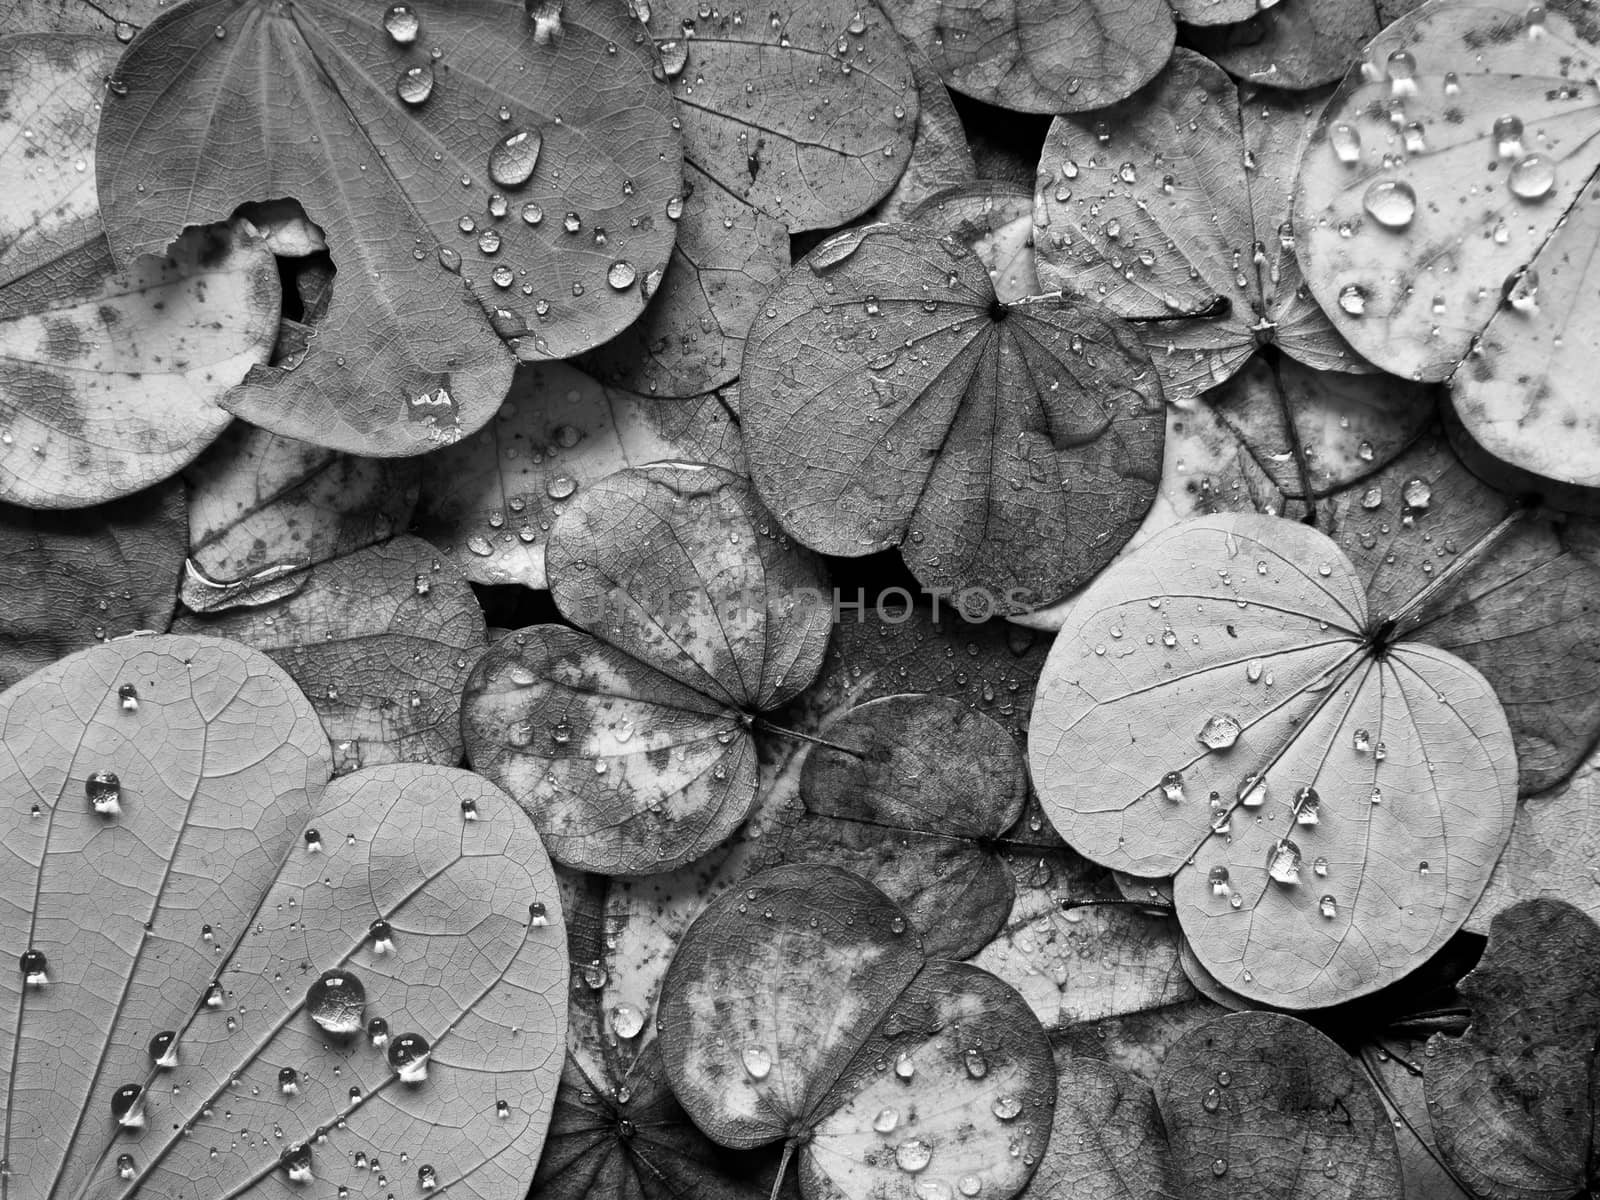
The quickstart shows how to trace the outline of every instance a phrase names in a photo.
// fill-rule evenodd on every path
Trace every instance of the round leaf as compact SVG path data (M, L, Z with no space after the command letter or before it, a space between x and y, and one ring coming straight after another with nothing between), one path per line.
M1385 369L1414 378L1451 381L1453 401L1467 432L1494 455L1549 479L1588 486L1600 485L1600 454L1593 449L1596 417L1588 383L1591 307L1577 301L1587 292L1596 218L1592 177L1600 161L1591 82L1600 66L1600 33L1582 8L1531 6L1512 0L1466 5L1433 0L1391 25L1366 48L1361 71L1352 73L1331 100L1304 160L1294 203L1300 255L1314 296L1355 348Z
M1159 467L1162 433L1160 389L1147 356L1125 324L1086 304L1058 297L1002 306L981 261L963 246L912 226L877 225L846 232L820 246L770 295L746 345L740 407L753 479L783 524L800 542L827 553L858 555L897 545L923 586L943 592L979 589L968 602L986 616L1032 609L1082 584L1110 559L1150 506Z
M918 94L919 103L911 153L903 174L871 214L873 221L914 220L910 212L940 190L975 180L976 170L963 123L933 63L911 42L904 43Z
M976 0L885 0L884 6L904 35L929 52L946 83L954 90L1001 107L1027 112L1055 113L1099 108L1126 97L1158 72L1172 52L1175 34L1172 9L1161 0L1005 0L1001 4Z
M523 357L569 356L606 340L634 319L645 303L637 284L665 266L675 233L663 210L681 186L681 161L668 92L649 78L650 54L621 4L554 6L555 17L537 21L506 0L411 3L421 29L397 39L385 30L383 6L355 9L327 0L278 9L207 0L167 11L142 33L124 57L100 127L100 187L108 236L119 261L158 249L182 227L225 215L243 201L294 196L325 234L339 274L329 309L298 367L262 369L229 403L231 411L278 433L357 453L408 455L474 431L492 416L510 383L511 359L494 332L501 329ZM214 115L239 109L219 137Z
M1009 1198L1024 1186L1047 1139L1056 1078L1044 1035L1015 992L986 973L962 964L924 960L916 934L889 898L850 872L818 864L796 864L756 876L716 900L685 933L662 989L658 1039L673 1091L699 1126L724 1146L747 1147L787 1138L798 1151L802 1193L810 1197L908 1194L912 1183L954 1191L963 1179L976 1179L983 1194Z
M1317 1007L1374 991L1421 963L1460 927L1481 893L1510 829L1516 798L1515 756L1505 716L1484 677L1454 656L1418 642L1394 642L1373 618L1354 567L1336 544L1306 526L1270 518L1225 516L1193 521L1163 533L1096 580L1076 601L1046 664L1029 746L1034 779L1048 815L1070 844L1096 861L1141 876L1173 875L1178 916L1199 959L1223 986L1252 999L1291 1008Z

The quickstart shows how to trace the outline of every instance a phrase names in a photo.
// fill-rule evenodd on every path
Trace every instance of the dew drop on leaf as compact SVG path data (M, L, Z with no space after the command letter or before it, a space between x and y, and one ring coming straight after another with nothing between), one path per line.
M969 1174L961 1177L958 1182L957 1187L963 1197L975 1197L980 1193L982 1186L981 1179L975 1175Z
M1495 142L1498 154L1505 158L1514 158L1522 153L1522 136L1525 126L1520 118L1512 114L1505 114L1495 120L1492 127L1491 135Z
M1360 158L1361 142L1359 133L1353 126L1346 123L1337 123L1331 129L1329 135L1330 144L1338 160L1344 164L1354 164Z
M119 687L118 692L121 710L128 712L136 712L139 707L139 700L136 687L131 683L125 683Z
M1404 229L1410 225L1416 210L1416 194L1411 185L1403 181L1391 180L1378 180L1368 187L1363 198L1363 205L1366 211L1378 224L1390 229Z
M430 65L420 64L408 68L399 75L396 85L396 95L406 104L412 106L420 105L430 98L434 85L434 73Z
M909 1138L898 1145L895 1152L895 1163L903 1170L909 1173L920 1172L928 1166L932 1157L932 1147L922 1138Z
M1250 771L1243 776L1237 790L1236 798L1243 806L1254 808L1264 804L1268 795L1267 783L1263 774L1256 771Z
M626 1040L638 1037L644 1026L644 1018L642 1012L635 1006L625 1003L619 1003L612 1008L609 1017L612 1032L619 1038Z
M873 1128L876 1132L886 1134L892 1132L898 1124L899 1120L898 1110L891 1108L884 1108L877 1113L873 1121Z
M398 3L389 7L385 14L383 21L384 28L392 40L398 45L409 45L415 41L420 31L420 21L415 11L408 4Z
M619 260L611 264L607 273L607 282L615 290L625 290L633 284L637 277L637 271L631 263Z
M505 1120L509 1119L511 1110L509 1102L503 1099L496 1100L495 1113L498 1120Z
M1253 684L1259 682L1262 676L1264 669L1264 665L1261 659L1250 659L1246 665L1246 677L1248 682Z
M1327 919L1334 919L1337 915L1337 904L1335 898L1330 894L1324 894L1319 901L1320 910L1323 917Z
M426 1081L431 1050L429 1042L420 1033L408 1032L393 1038L388 1045L387 1060L402 1083L413 1084Z
M136 29L132 24L126 21L117 21L113 30L115 38L119 43L126 44L131 42L136 34Z
M1211 1165L1211 1170L1213 1175L1220 1178L1226 1174L1228 1167L1227 1161L1222 1158L1215 1158Z
M1230 748L1237 742L1243 728L1240 723L1233 715L1224 713L1210 716L1203 725L1198 735L1198 740L1210 750L1221 750ZM1167 786L1164 779L1163 787Z
M1349 315L1358 317L1364 314L1368 295L1365 289L1358 285L1350 284L1341 289L1338 296L1338 304L1342 311Z
M1221 1094L1220 1089L1213 1085L1206 1090L1202 1097L1202 1107L1206 1112L1211 1113L1217 1112L1221 1105Z
M297 1184L306 1184L314 1181L312 1149L307 1144L296 1144L283 1152L280 1158L280 1164L290 1182Z
M496 144L489 154L488 171L491 180L500 187L517 187L527 182L531 177L537 164L543 140L537 130L519 130L508 135Z
M153 1036L148 1045L148 1052L152 1065L160 1069L170 1069L178 1064L177 1033L173 1030L164 1030Z
M41 987L49 983L47 971L49 966L44 952L31 948L22 953L20 957L20 966L25 985L29 987Z
M1542 153L1533 153L1520 158L1513 166L1508 178L1507 185L1512 194L1522 200L1539 200L1550 194L1554 187L1556 179L1554 159Z
M389 1043L389 1026L387 1020L381 1017L374 1017L367 1024L367 1036L373 1047L381 1049Z
M474 822L480 819L476 801L469 797L462 800L460 804L460 810L463 821Z
M287 1096L298 1094L299 1088L299 1075L297 1069L293 1067L285 1066L278 1071L278 1084L280 1092Z
M1296 823L1303 826L1314 826L1319 823L1320 797L1314 786L1306 785L1297 790L1295 797L1294 808Z
M437 1171L431 1164L424 1164L418 1168L418 1184L422 1191L433 1191L437 1186Z
M1208 873L1208 882L1213 896L1224 896L1228 894L1230 875L1227 867L1219 865L1211 868Z
M1164 796L1169 801L1181 801L1184 796L1183 775L1178 771L1170 771L1163 776L1160 783Z
M982 1079L988 1072L988 1063L980 1050L976 1048L968 1048L964 1054L964 1062L967 1073L972 1079Z
M907 1052L902 1052L898 1056L894 1067L895 1073L901 1080L909 1080L914 1077L916 1068L911 1055Z
M1286 838L1279 840L1269 848L1267 858L1267 867L1269 875L1273 881L1286 885L1297 885L1300 880L1301 850L1292 840Z
M131 1154L125 1153L119 1155L116 1164L119 1178L123 1180L132 1180L136 1175L135 1163Z
M86 798L92 810L97 814L104 816L115 816L121 813L121 795L119 778L115 773L107 771L96 771L88 777L85 784Z
M324 973L307 988L306 1007L308 1014L317 1025L328 1033L345 1036L357 1033L362 1029L366 999L365 988L357 976L347 970L333 970Z
M545 903L541 901L534 901L529 903L529 924L533 927L547 927L549 922Z
M996 1097L992 1105L992 1111L997 1118L1003 1121L1013 1120L1022 1112L1022 1104L1020 1099L1013 1094L1005 1093Z
M121 1085L113 1092L110 1103L112 1117L122 1129L138 1129L144 1127L144 1113L140 1102L143 1094L143 1086L133 1083Z
M742 1062L747 1073L751 1078L759 1081L765 1079L770 1073L772 1062L770 1054L764 1047L755 1046L746 1047L742 1054Z

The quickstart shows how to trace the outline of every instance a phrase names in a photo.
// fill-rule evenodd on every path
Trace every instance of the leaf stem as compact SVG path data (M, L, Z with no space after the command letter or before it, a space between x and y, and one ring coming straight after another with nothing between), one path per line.
M753 727L768 733L823 747L863 760L869 757L864 752L838 744L817 736L786 728L778 725L758 716L752 719Z
M777 1200L790 1161L798 1141L797 1136L791 1136L785 1143L784 1148L778 1166L770 1196L770 1200Z

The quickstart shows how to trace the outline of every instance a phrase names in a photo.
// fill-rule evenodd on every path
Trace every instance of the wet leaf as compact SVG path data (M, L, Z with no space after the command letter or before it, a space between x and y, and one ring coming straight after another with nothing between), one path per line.
M1289 214L1294 177L1314 112L1301 98L1241 91L1216 65L1182 49L1159 77L1136 95L1101 114L1057 117L1046 141L1035 186L1039 277L1045 286L1097 298L1121 317L1158 319L1142 329L1168 399L1182 402L1230 378L1262 345L1273 344L1307 365L1322 369L1366 370L1302 287Z
M756 752L750 731L759 712L781 706L805 688L820 668L829 622L821 565L780 536L743 479L711 466L664 464L618 472L580 493L553 528L547 557L553 597L563 615L588 633L556 625L534 625L496 642L472 673L463 703L463 730L472 766L504 787L528 810L559 862L609 875L664 871L700 855L734 831L756 795Z
M1080 1023L1058 1032L1053 1039L1058 1061L1067 1056L1077 1059L1090 1059L1105 1063L1153 1088L1166 1055L1188 1032L1225 1014L1223 1010L1204 998L1195 998L1150 1010Z
M417 500L419 461L364 458L332 451L236 422L183 474L189 490L190 561L207 579L232 582L273 568L313 566L385 540L408 525ZM185 603L195 611L211 611L211 607L198 605L186 594Z
M1219 1018L1186 1034L1166 1055L1154 1091L1116 1068L1090 1059L1064 1058L1057 1063L1062 1085L1050 1148L1028 1195L1039 1200L1074 1200L1115 1195L1154 1200L1297 1200L1302 1197L1402 1200L1401 1172L1392 1129L1376 1092L1354 1062L1332 1041L1307 1024L1279 1014L1243 1013Z
M33 910L32 931L17 927L14 956L30 945L47 956L49 982L19 990L6 1022L17 1054L9 1083L13 1121L6 1151L21 1195L45 1195L53 1186L96 1194L278 1194L304 1146L314 1178L358 1180L351 1156L409 1175L431 1165L440 1183L469 1196L518 1197L540 1148L564 1025L565 950L561 924L529 929L528 897L543 896L559 916L552 874L537 838L504 796L470 773L409 764L367 771L322 788L329 768L324 739L309 706L282 672L257 653L215 639L159 638L95 648L46 669L5 695L5 771L42 801L38 820L13 807L4 884L19 911ZM326 970L354 976L365 988L365 1012L430 1043L425 1080L408 1084L367 1036L331 1036L310 1018L307 986ZM115 818L98 815L82 798L86 775L107 768L119 774L123 808ZM131 1112L143 1125L118 1129L109 1097L129 1082L144 1089ZM151 1033L169 1028L174 1066L152 1065ZM139 709L121 708L116 689L125 679L138 682ZM462 823L461 802L474 803L479 821ZM389 949L368 926L386 920Z
M1390 1114L1400 1158L1406 1197L1420 1196L1433 1200L1473 1200L1451 1176L1441 1160L1425 1098L1422 1048L1420 1044L1395 1043L1386 1039L1383 1047L1364 1046L1361 1052L1362 1063Z
M1395 640L1419 598L1395 611L1369 599L1351 560L1324 535L1292 521L1221 515L1176 526L1106 572L1079 597L1050 654L1029 746L1034 779L1049 817L1070 844L1097 862L1146 877L1173 874L1178 917L1200 961L1222 985L1251 999L1290 1008L1317 1007L1374 991L1426 960L1466 920L1510 831L1516 796L1515 756L1507 720L1486 680L1461 659L1420 642Z
M548 588L544 558L552 524L570 504L572 499L618 469L663 460L707 462L737 470L743 464L737 429L727 408L713 395L680 402L654 401L598 384L592 377L562 363L522 366L505 405L490 425L457 445L428 456L423 462L423 493L415 530L452 558L470 580L480 583L517 583L536 588Z
M1482 962L1458 986L1472 1013L1472 1024L1460 1039L1434 1035L1423 1079L1440 1151L1451 1170L1472 1193L1487 1200L1561 1200L1586 1190L1596 1171L1593 1078L1595 1047L1600 1027L1600 929L1579 910L1555 900L1529 900L1495 916Z
M1276 4L1240 14L1236 24L1196 31L1191 43L1241 80L1272 87L1300 90L1337 82L1356 59L1365 43L1397 14L1384 11L1394 6L1371 0L1280 0Z
M1595 414L1587 381L1590 307L1575 301L1586 292L1596 216L1592 176L1600 160L1591 81L1600 65L1600 32L1583 6L1530 5L1514 0L1468 5L1433 0L1393 24L1367 46L1361 71L1353 72L1331 100L1303 162L1295 200L1299 252L1313 293L1345 337L1373 362L1400 375L1451 382L1453 404L1471 437L1497 457L1561 484L1600 484L1600 456L1593 451Z
M1034 250L1033 197L1030 188L993 181L980 180L951 187L932 196L914 210L907 219L947 235L977 254L987 268L998 300L1007 305L1041 293Z
M230 637L264 652L286 669L310 698L335 748L335 766L341 773L366 765L406 761L454 766L463 755L459 718L462 686L485 641L483 615L466 581L425 542L403 536L312 567L303 585L290 597L269 606L236 609L213 616L180 618L178 629Z
M0 610L0 686L7 686L73 651L138 630L166 631L176 606L176 586L187 540L182 487L169 483L102 506L68 512L42 512L0 504L0 575L5 581L5 604Z
M278 8L205 0L168 11L135 41L116 70L127 91L109 104L101 124L100 183L107 233L119 261L161 248L181 227L225 215L242 202L294 196L326 236L340 275L317 337L296 369L262 368L228 402L229 411L280 434L355 453L409 455L471 432L490 419L510 384L512 360L494 332L501 327L522 357L569 356L606 340L633 320L645 303L636 283L665 266L675 229L659 215L681 186L680 155L667 91L649 78L650 56L621 4L560 7L555 27L542 26L506 0L409 4L421 28L403 41L385 32L383 6L355 9L325 0ZM212 120L242 103L249 134L215 137Z
M910 1184L956 1192L964 1179L976 1178L981 1195L1010 1197L1026 1183L1048 1138L1056 1082L1047 1042L1018 995L991 975L963 964L927 959L905 916L883 893L847 871L818 864L799 864L764 873L718 898L692 925L680 943L662 990L658 1038L667 1072L679 1101L712 1140L737 1149L785 1140L797 1154L802 1195L855 1197L907 1193Z
M922 584L943 594L973 589L962 605L969 615L1021 612L1047 602L1081 584L1108 561L1147 509L1154 492L1161 444L1160 388L1128 326L1079 301L1055 298L1001 306L983 264L961 245L909 225L874 225L823 242L769 297L746 345L740 409L753 479L787 530L803 543L826 553L856 556L897 545Z
M109 0L89 4L83 0L0 0L0 28L21 32L46 32L62 34L98 34L108 41L112 36L119 42L131 39L138 29L158 15L163 5L160 0Z
M904 44L918 95L918 110L910 157L899 179L870 215L873 221L915 220L912 211L941 190L975 180L976 170L963 123L932 61L909 40Z
M1028 784L1022 752L999 723L952 700L926 695L888 696L857 707L829 726L824 744L811 746L799 780L805 814L789 832L780 853L787 862L828 862L864 877L896 902L921 933L925 952L941 957L965 958L979 951L994 935L1009 915L1016 887L999 842L1020 817Z
M1157 0L975 0L886 0L884 6L901 32L928 52L947 84L956 91L1005 108L1028 112L1054 113L1099 108L1126 97L1157 73L1172 52L1175 33L1171 8Z

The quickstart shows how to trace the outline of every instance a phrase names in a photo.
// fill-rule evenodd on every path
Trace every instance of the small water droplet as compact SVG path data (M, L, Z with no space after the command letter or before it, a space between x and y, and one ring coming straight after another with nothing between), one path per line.
M387 1061L402 1083L415 1084L426 1081L431 1049L429 1042L420 1033L408 1032L395 1037L390 1043L387 1050Z
M894 1068L896 1076L903 1080L909 1080L914 1077L916 1069L914 1061L909 1052L901 1052L897 1057Z
M369 1041L374 1048L382 1048L388 1044L390 1035L388 1021L381 1017L375 1017L368 1021L366 1030Z
M121 813L121 795L119 778L115 773L107 771L97 771L88 776L85 784L86 798L93 812L102 816L115 816Z
M1250 771L1243 776L1237 790L1236 799L1246 807L1259 807L1264 804L1268 796L1267 782L1263 773L1256 771Z
M417 1175L419 1188L425 1192L435 1190L437 1186L437 1173L435 1167L431 1164L422 1164L418 1169Z
M873 1121L873 1129L879 1133L889 1133L895 1129L899 1121L899 1115L897 1110L892 1108L886 1108L879 1111Z
M690 48L688 39L670 39L657 43L657 49L661 58L661 65L664 76L669 79L675 78L681 74L688 62Z
M1508 178L1507 185L1512 194L1522 200L1539 200L1550 194L1556 182L1555 162L1550 156L1540 153L1532 153L1521 158L1513 165Z
M1347 165L1356 163L1360 157L1361 143L1359 132L1351 124L1339 123L1331 127L1329 134L1329 142L1339 162Z
M989 1069L987 1060L978 1048L973 1047L966 1050L963 1057L966 1070L969 1076L974 1079L980 1079L987 1075Z
M1400 180L1378 180L1368 187L1363 198L1363 205L1366 211L1378 224L1390 229L1404 229L1410 225L1416 210L1416 194L1410 184Z
M1160 783L1165 799L1175 802L1180 801L1184 798L1184 786L1182 773L1178 771L1170 771L1163 776Z
M1342 288L1338 295L1338 304L1342 311L1349 315L1358 317L1364 315L1368 294L1366 290L1358 285L1350 284Z
M1229 890L1230 873L1227 867L1219 865L1211 868L1208 873L1208 883L1214 896L1224 896L1228 894Z
M1214 1085L1206 1090L1202 1097L1202 1107L1206 1112L1211 1113L1217 1112L1221 1105L1221 1091Z
M114 26L114 35L117 41L124 44L130 43L136 35L136 29L132 24L126 21L117 21Z
M998 1120L1009 1121L1016 1119L1022 1110L1022 1100L1014 1094L1003 1093L995 1097L990 1109Z
M131 1154L123 1153L118 1156L116 1164L119 1178L123 1180L132 1180L136 1173L135 1162Z
M295 1067L285 1066L278 1071L278 1083L280 1092L284 1095L294 1095L299 1093L299 1073Z
M924 1139L912 1137L898 1144L895 1153L896 1164L903 1170L909 1173L920 1172L928 1166L932 1157L932 1148Z
M1302 858L1300 849L1292 840L1285 838L1279 840L1269 848L1267 859L1267 868L1270 878L1278 883L1286 885L1297 885L1299 881L1300 867Z
M1327 919L1334 919L1337 915L1337 904L1335 898L1330 894L1324 894L1319 901L1320 910L1323 917Z
M178 1062L177 1034L175 1030L164 1030L153 1036L148 1045L148 1054L154 1067L165 1070L176 1066Z
M121 1086L114 1091L111 1097L110 1106L112 1117L122 1129L138 1129L143 1127L145 1122L142 1103L143 1089L140 1084L130 1083Z
M1236 744L1242 732L1242 725L1233 715L1224 713L1211 715L1203 725L1197 736L1199 741L1210 750L1221 750L1230 748Z
M536 900L529 903L529 924L533 927L546 927L549 923L546 905L541 901Z
M397 81L396 90L398 96L406 105L415 106L423 104L431 95L434 85L434 73L430 65L420 64L408 68L402 72Z
M121 710L128 712L137 712L139 707L139 699L136 687L131 683L125 683L119 687L118 692Z
M637 277L636 269L629 263L625 261L616 261L611 264L607 273L607 282L613 289L621 291L631 287Z
M25 986L36 988L49 984L47 956L41 951L31 948L20 954L20 966Z
M756 1046L750 1046L745 1048L741 1056L744 1067L748 1075L755 1080L763 1080L769 1075L772 1065L772 1059L770 1054L764 1047Z

